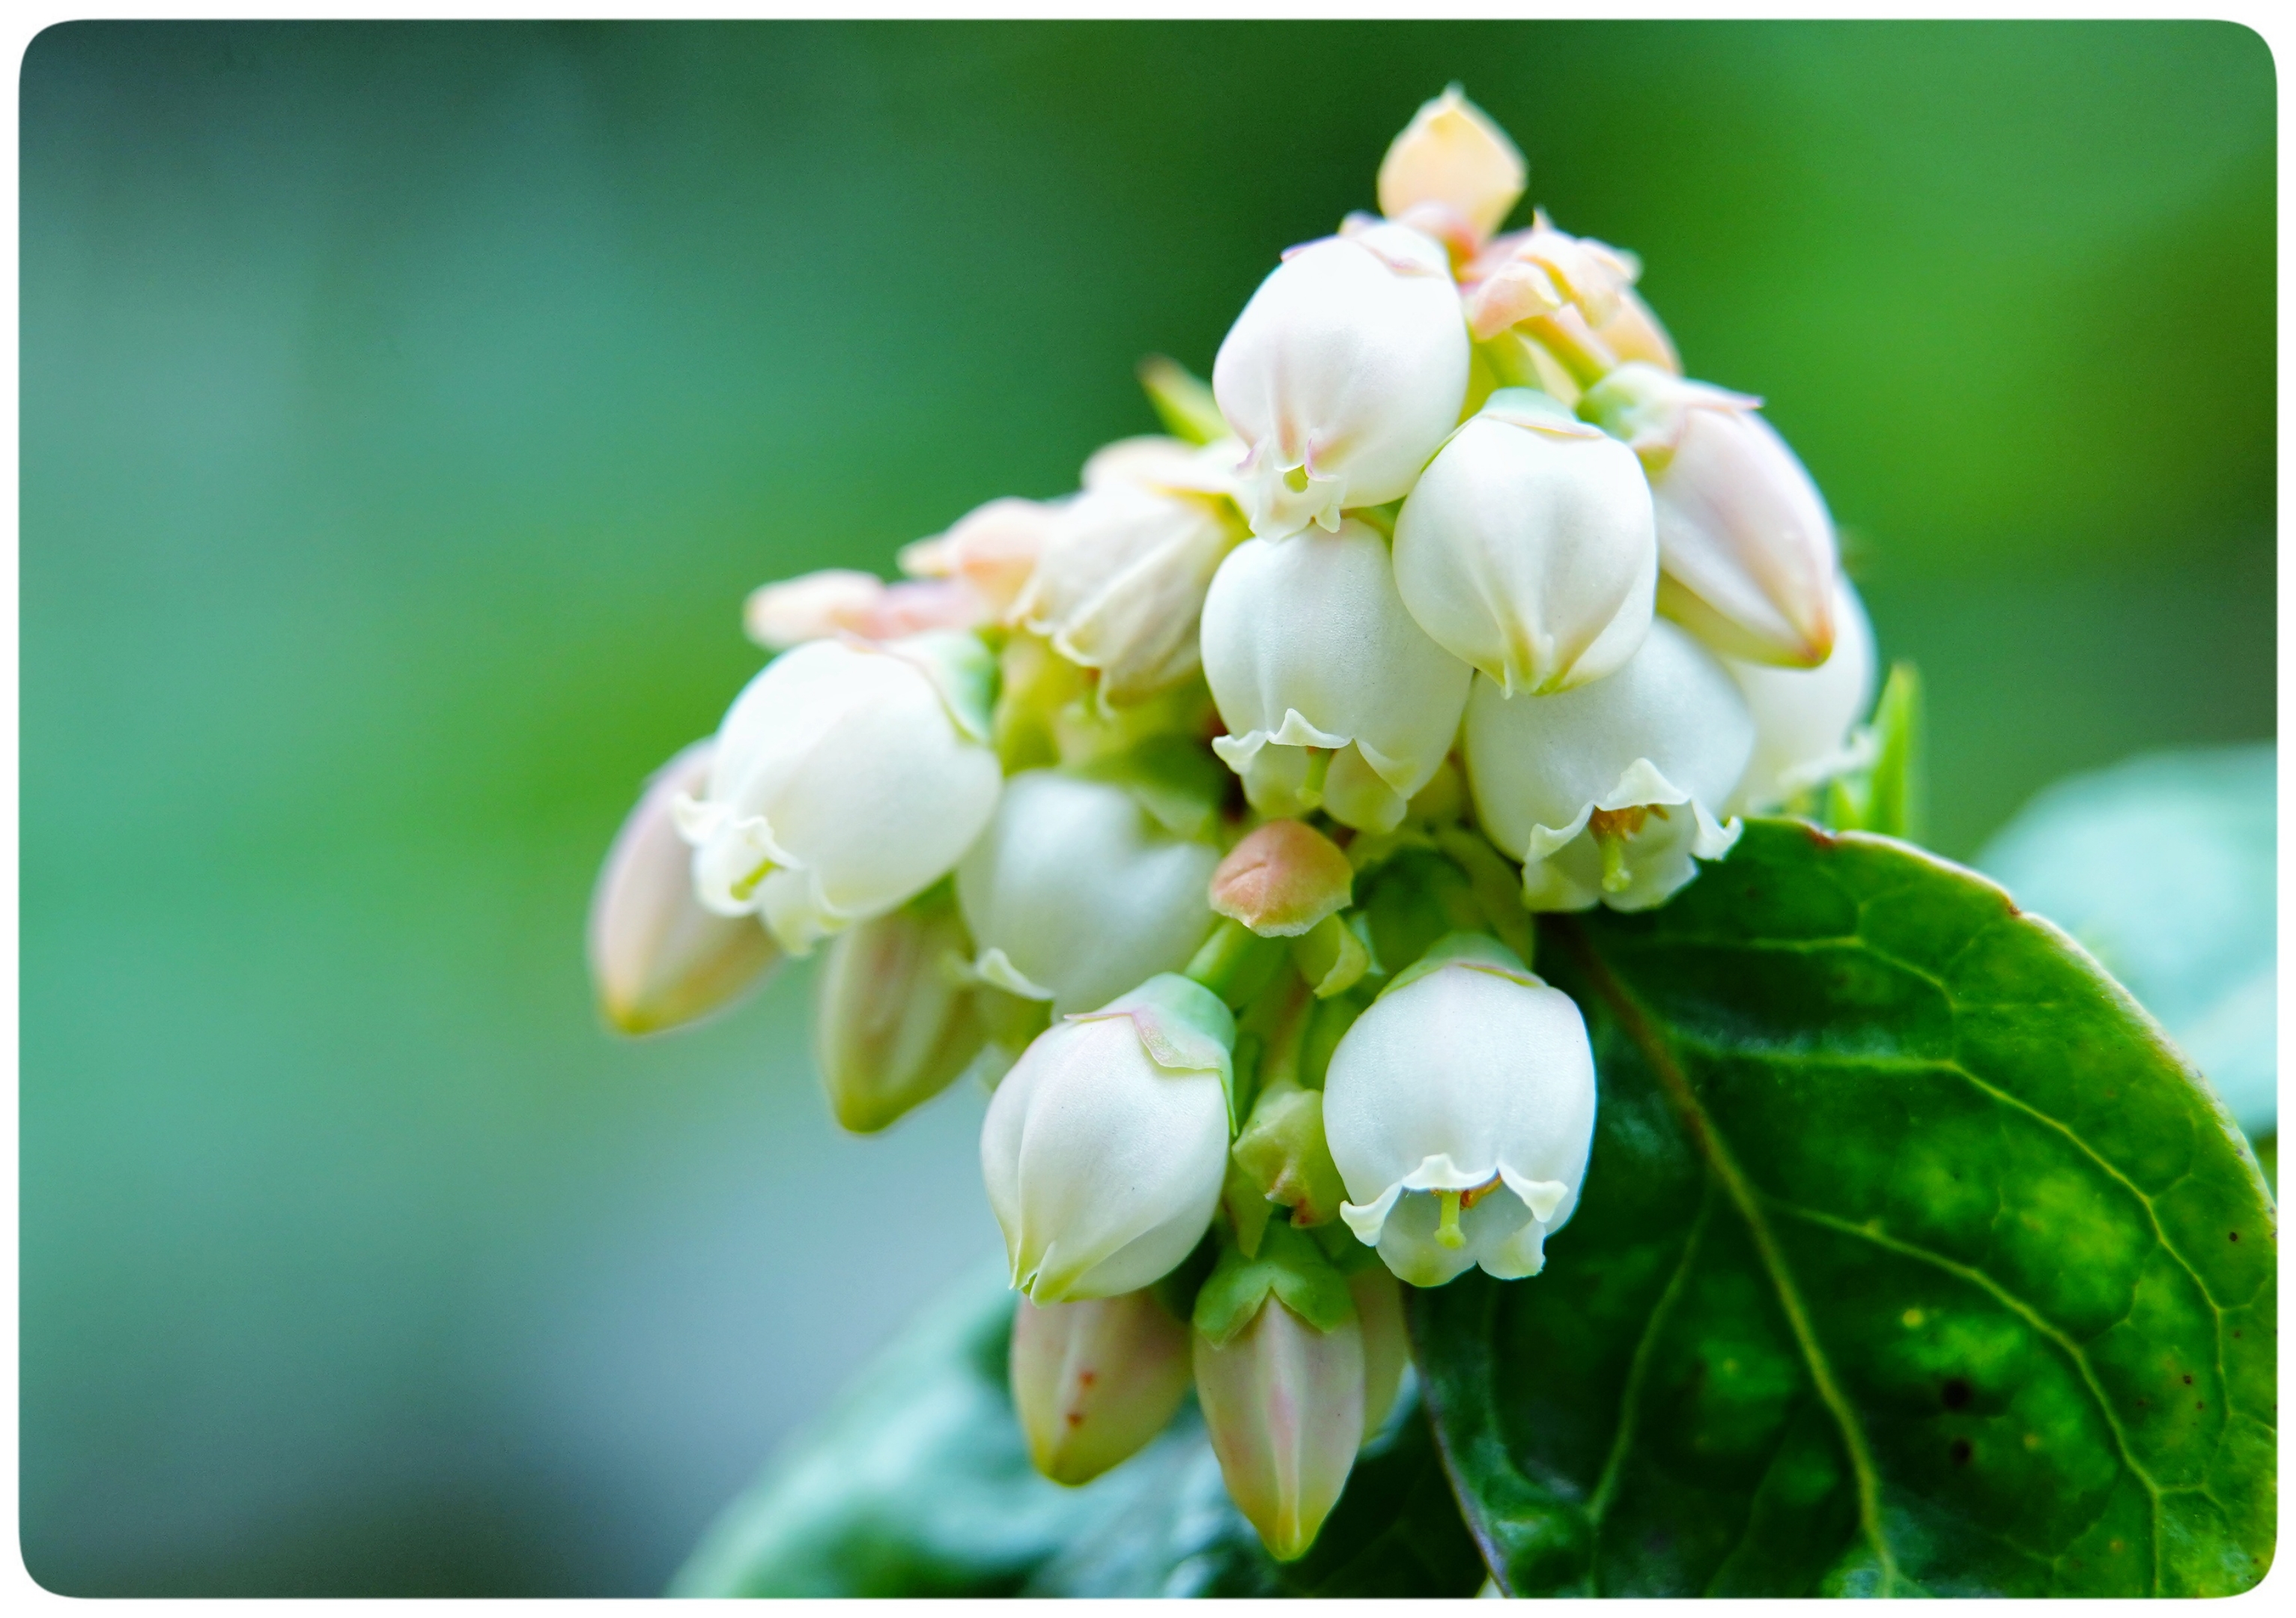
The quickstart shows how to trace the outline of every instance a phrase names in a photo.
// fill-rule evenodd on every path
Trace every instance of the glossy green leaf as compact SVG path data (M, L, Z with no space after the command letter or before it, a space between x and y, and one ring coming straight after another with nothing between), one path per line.
M1485 1575L1415 1401L1407 1399L1364 1456L1315 1547L1299 1562L1279 1566L1230 1504L1193 1402L1148 1450L1082 1489L1062 1489L1031 1469L1007 1392L1006 1353L1013 1302L997 1269L967 1278L870 1367L826 1418L779 1458L756 1486L727 1508L672 1586L677 1596L1226 1595L1471 1595Z
M1601 1112L1583 1198L1538 1278L1500 1285L1476 1275L1413 1298L1413 1323L1439 1437L1491 1565L1514 1594L2226 1593L2253 1585L2274 1555L2275 1214L2246 1140L2152 1022L2069 940L1977 876L1889 840L1757 820L1731 855L1657 912L1546 919L1539 970L1580 1003L1596 1046Z
M2029 908L2048 916L2082 942L2154 1014L2219 1091L2251 1136L2275 1129L2276 1120L2276 749L2267 743L2151 754L2059 782L2035 797L1987 846L1976 862Z

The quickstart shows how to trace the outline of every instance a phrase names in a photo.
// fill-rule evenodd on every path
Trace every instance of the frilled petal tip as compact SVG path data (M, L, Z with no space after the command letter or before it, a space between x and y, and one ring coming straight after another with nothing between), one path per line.
M1316 470L1312 452L1301 460L1286 464L1271 445L1264 445L1251 452L1235 470L1233 494L1255 537L1273 543L1292 538L1311 526L1337 533L1342 519L1346 480Z
M1636 759L1610 790L1588 804L1564 827L1534 825L1525 854L1522 874L1524 904L1534 911L1583 910L1601 902L1623 912L1649 908L1663 902L1696 874L1692 860L1717 860L1727 853L1742 833L1742 822L1734 817L1724 823L1645 759ZM1662 829L1649 836L1650 820L1640 819L1623 834L1632 852L1624 884L1613 885L1598 853L1587 848L1586 836L1596 814L1620 815L1646 809ZM1686 824L1665 811L1689 809Z
M1276 730L1256 729L1239 735L1233 735L1213 737L1211 745L1219 758L1239 775L1247 773L1263 749L1270 745L1321 748L1332 751L1348 746L1352 738L1316 728L1295 709L1287 709L1283 723Z
M1272 819L1249 834L1219 863L1213 875L1209 899L1213 911L1238 921L1260 936L1298 937L1346 906L1351 899L1353 871L1346 855L1332 841L1297 819Z

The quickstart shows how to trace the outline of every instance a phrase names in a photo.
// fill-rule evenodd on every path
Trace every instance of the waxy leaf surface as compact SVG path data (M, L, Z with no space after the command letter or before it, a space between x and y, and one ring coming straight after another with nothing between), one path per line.
M1536 965L1581 1005L1595 1044L1602 1109L1583 1200L1537 1278L1502 1285L1476 1275L1412 1298L1413 1327L1439 1441L1490 1565L1514 1595L2222 1594L2253 1586L2272 1561L2275 1516L2275 1214L2251 1151L2220 1103L2134 1001L2071 941L1981 878L1890 840L1768 820L1659 912L1547 918Z

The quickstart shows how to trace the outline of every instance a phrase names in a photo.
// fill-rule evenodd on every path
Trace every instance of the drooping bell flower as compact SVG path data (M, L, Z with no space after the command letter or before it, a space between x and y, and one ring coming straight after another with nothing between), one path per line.
M1544 1264L1544 1242L1572 1211L1589 1150L1595 1110L1593 1057L1583 1020L1572 1000L1533 975L1503 946L1481 935L1452 933L1403 973L1350 1027L1332 1056L1324 1084L1324 1122L1332 1154L1349 1191L1341 1216L1398 1278L1418 1286L1441 1285L1473 1265L1503 1280L1535 1275Z
M704 907L725 916L759 916L785 949L798 955L848 925L892 910L947 874L991 817L1002 776L988 739L988 707L995 667L985 647L972 636L937 633L877 644L849 638L812 641L776 658L736 698L721 727L703 789L674 800L678 831L693 850L694 891Z
M1635 448L1649 477L1654 501L1661 570L1660 609L1684 623L1716 651L1751 661L1808 668L1825 661L1835 633L1832 609L1839 569L1835 531L1821 494L1793 452L1758 414L1759 400L1669 374L1653 365L1623 364L1587 392L1580 413Z
M1422 628L1443 648L1513 693L1554 693L1599 679L1622 666L1638 647L1652 616L1659 554L1650 489L1636 457L1625 446L1576 420L1547 396L1529 389L1502 389L1445 444L1401 508L1395 531L1394 571L1401 599Z
M1600 902L1623 911L1660 904L1696 875L1693 858L1718 859L1735 842L1739 826L1720 825L1715 813L1730 800L1752 752L1755 727L1744 700L1721 663L1679 627L1658 619L1633 659L1608 678L1556 694L1505 696L1496 684L1479 676L1464 728L1470 786L1480 825L1496 846L1523 862L1523 902L1533 910L1580 910Z
M1428 637L1398 596L1386 543L1369 525L1350 519L1330 535L1312 531L1283 542L1247 541L1224 563L1205 605L1202 641L1206 676L1228 734L1212 743L1221 758L1242 777L1250 801L1264 815L1298 815L1319 804L1343 824L1371 830L1390 829L1442 761L1456 734L1471 671Z
M1379 224L1294 249L1263 283L1227 334L1216 359L1212 381L1220 408L1245 450L1236 496L1255 536L1280 540L1312 525L1335 531L1345 510L1388 503L1407 493L1423 464L1457 421L1468 382L1469 341L1443 247L1406 226Z
M1233 1017L1215 995L1187 979L1167 973L1090 1014L1066 1019L1035 1039L997 1088L984 1121L980 1154L989 1201L1004 1236L1013 1285L1039 1304L1111 1296L1148 1285L1187 1257L1210 1224L1225 1179L1231 1134Z

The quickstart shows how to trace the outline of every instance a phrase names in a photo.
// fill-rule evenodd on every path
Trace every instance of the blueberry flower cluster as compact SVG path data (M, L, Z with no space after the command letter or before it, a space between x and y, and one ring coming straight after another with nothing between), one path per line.
M1380 167L1379 210L1285 253L1233 324L1205 384L1160 359L1142 373L1168 432L1107 445L1059 499L998 499L900 553L901 582L835 570L765 587L746 605L749 634L777 654L736 698L715 735L677 755L648 788L610 855L592 909L591 959L607 1015L629 1032L677 1025L721 1005L784 957L817 952L816 1054L838 1121L878 1130L969 1072L992 1088L980 1155L1020 1301L1012 1354L1014 1400L1038 1468L1065 1484L1095 1477L1152 1439L1193 1386L1233 1498L1278 1557L1304 1552L1395 1400L1407 1364L1398 1285L1439 1286L1473 1266L1504 1280L1534 1276L1578 1200L1597 1105L1592 1049L1576 1005L1530 971L1532 912L1659 906L1734 842L1739 814L1792 805L1857 760L1874 676L1874 644L1817 489L1751 398L1687 378L1626 253L1549 221L1503 233L1527 177L1514 145L1455 88L1422 108Z

